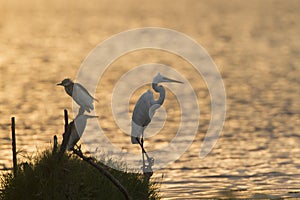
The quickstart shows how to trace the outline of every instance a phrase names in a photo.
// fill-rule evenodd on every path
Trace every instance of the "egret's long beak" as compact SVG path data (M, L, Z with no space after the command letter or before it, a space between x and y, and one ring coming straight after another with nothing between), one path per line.
M179 83L183 84L183 82L172 79L165 77L162 78L163 81L161 82L172 82Z

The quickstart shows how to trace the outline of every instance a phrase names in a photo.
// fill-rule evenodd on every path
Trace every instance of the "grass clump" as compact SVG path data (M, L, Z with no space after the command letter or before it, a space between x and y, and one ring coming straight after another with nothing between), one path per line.
M29 199L53 200L76 199L84 200L101 199L124 199L123 194L105 177L94 168L74 155L64 155L60 162L58 162L56 156L50 151L45 151L40 155L33 159L35 161L23 163L18 165L18 172L15 177L12 173L3 175L1 178L1 187L0 198L4 200ZM101 163L97 163L107 169L128 191L132 199L139 199L143 200L148 199L159 199L158 190L158 185L145 179L141 173L129 173L109 168Z

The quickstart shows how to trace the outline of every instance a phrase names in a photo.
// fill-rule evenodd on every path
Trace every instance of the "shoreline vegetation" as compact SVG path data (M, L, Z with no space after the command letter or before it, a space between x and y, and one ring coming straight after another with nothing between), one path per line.
M48 149L38 154L31 159L17 163L16 153L15 130L14 118L12 118L12 131L13 161L13 170L7 173L3 173L0 178L0 199L6 200L15 199L57 199L61 200L66 199L140 199L142 200L149 199L153 200L160 199L159 190L159 184L150 178L152 174L142 173L135 173L127 172L125 163L113 160L105 156L104 160L98 161L94 158L85 156L79 148L73 148L71 153L67 153L61 151L63 143L59 147L57 144L57 137L54 135L54 144L53 149ZM65 128L68 123L66 109L65 111ZM68 133L67 128L64 133ZM104 163L109 161L109 165ZM64 134L64 139L67 134ZM113 168L107 166L113 166Z
M73 154L64 154L60 162L58 162L54 153L50 150L46 150L29 162L23 162L18 165L18 170L15 176L11 173L3 174L1 177L1 188L0 199L6 200L13 199L57 199L61 200L66 199L125 199L123 194L104 176L100 174L96 169ZM160 199L158 192L158 184L147 179L140 173L130 173L113 169L100 162L97 162L98 165L103 167L117 179L127 190L131 199L151 199L153 200ZM122 163L110 160L111 162L119 167Z
M57 162L56 156L51 150L47 150L29 161L18 164L18 170L16 174L10 173L3 174L1 177L1 188L0 199L6 200L13 199L67 199L125 199L123 194L104 176L100 174L96 169L86 162L83 161L73 154L64 154L60 162ZM124 172L124 169L119 171L108 167L104 164L100 162L95 162L100 166L104 168L116 178L127 190L131 199L160 199L158 192L158 184L144 177L144 175L140 173L132 173ZM114 164L119 167L123 164L110 160Z

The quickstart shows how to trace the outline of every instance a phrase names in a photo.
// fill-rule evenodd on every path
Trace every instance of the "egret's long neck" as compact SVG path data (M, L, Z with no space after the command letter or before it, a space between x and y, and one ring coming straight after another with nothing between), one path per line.
M158 104L162 105L164 101L165 97L165 91L164 87L160 85L159 87L157 83L152 83L152 87L155 91L160 93L159 99L156 101L154 101Z

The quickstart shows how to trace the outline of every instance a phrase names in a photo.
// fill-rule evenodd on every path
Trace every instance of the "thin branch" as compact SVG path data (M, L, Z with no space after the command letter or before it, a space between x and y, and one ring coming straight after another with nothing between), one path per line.
M96 168L97 170L111 181L123 194L126 200L127 200L131 199L128 192L124 186L111 174L105 169L102 167L98 165L94 162L93 162L91 158L84 156L81 150L79 148L78 150L73 148L72 150L74 154L75 154L81 158L92 166Z

